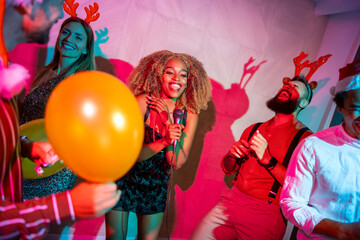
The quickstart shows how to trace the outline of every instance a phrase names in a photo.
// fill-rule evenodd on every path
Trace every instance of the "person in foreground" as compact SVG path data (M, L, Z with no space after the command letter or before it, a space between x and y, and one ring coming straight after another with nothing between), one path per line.
M186 162L193 140L200 110L207 108L207 104L211 97L211 85L208 77L201 63L195 58L187 54L175 53L165 50L152 54L140 60L139 64L133 71L128 78L131 89L135 94L144 117L145 127L145 135L144 144L137 162L130 172L117 182L119 187L122 191L122 196L115 208L106 215L106 234L108 239L126 239L129 212L136 213L138 220L138 232L137 239L157 239L166 205L168 185L172 170L180 167ZM178 119L177 115L173 112L183 116ZM173 145L175 140L177 144Z
M360 162L360 61L349 64L340 70L339 81L332 90L337 108L343 116L343 123L318 132L301 142L294 152L286 176L280 202L281 208L285 217L300 229L297 234L297 239L360 239L360 172L359 168Z
M54 52L54 56L51 62L40 70L32 84L29 92L26 96L23 102L21 111L20 124L24 124L34 120L44 118L47 101L52 92L59 83L67 77L75 73L87 70L94 70L95 66L94 49L94 36L93 31L89 23L77 17L75 12L72 17L68 18L62 23L56 43ZM76 176L69 168L65 167L51 176L37 179L24 179L23 190L23 199L32 199L36 197L41 197L50 195L54 193L72 189L75 186Z
M50 225L58 225L66 221L72 221L78 218L88 218L102 215L116 204L120 196L120 192L116 188L115 183L106 183L100 184L96 183L82 182L72 190L42 198L22 202L22 181L20 153L24 156L42 163L53 164L58 158L48 143L33 142L26 139L20 141L19 130L18 110L16 96L25 84L24 78L18 79L19 72L25 72L25 79L27 74L25 70L19 66L3 67L4 63L1 59L0 64L0 154L0 239L40 239L45 236ZM6 20L8 11L11 16L16 15L14 11L18 11L19 16L11 18L18 31L4 31L6 37L17 40L16 44L25 41L34 41L39 34L41 29L47 29L46 25L51 26L61 15L61 5L63 1L48 0L21 3L21 1L11 1L6 5L5 14ZM24 31L23 35L30 38L17 38L12 35ZM7 48L10 50L16 45L13 40Z
M284 78L282 87L275 96L267 102L267 107L276 113L274 117L263 123L254 124L245 129L240 138L230 149L228 154L222 159L221 166L226 175L236 173L232 188L224 191L219 202L200 222L190 237L191 240L216 239L256 239L282 239L285 232L286 226L280 211L279 202L279 195L284 178L289 157L300 139L310 136L311 132L297 117L300 111L308 105L312 97L312 91L316 86L316 82L307 83L314 71L309 73L306 78L299 76L301 69L296 68L296 61L303 60L307 55L301 53L294 61L296 70L294 79ZM309 67L306 61L302 67Z

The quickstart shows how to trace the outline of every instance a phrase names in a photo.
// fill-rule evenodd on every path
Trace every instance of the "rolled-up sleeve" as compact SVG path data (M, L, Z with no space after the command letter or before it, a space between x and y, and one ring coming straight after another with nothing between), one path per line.
M280 206L285 217L297 227L303 230L304 233L309 236L313 231L314 227L324 218L317 209L309 204L310 196L315 185L315 176L316 162L315 164L316 155L313 150L311 142L305 139L296 148L291 158L287 171L280 199Z

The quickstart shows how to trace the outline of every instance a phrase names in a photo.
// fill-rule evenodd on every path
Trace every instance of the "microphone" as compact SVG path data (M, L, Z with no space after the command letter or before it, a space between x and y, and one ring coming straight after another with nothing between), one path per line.
M176 124L180 124L181 121L183 117L183 113L181 109L176 109L173 113L173 117L175 125ZM175 152L176 147L177 143L177 141L176 139L173 143L173 151Z

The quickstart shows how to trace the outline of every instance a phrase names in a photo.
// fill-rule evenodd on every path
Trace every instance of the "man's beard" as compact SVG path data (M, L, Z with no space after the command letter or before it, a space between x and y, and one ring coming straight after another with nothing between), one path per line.
M277 99L278 95L274 97L266 102L266 104L268 108L276 113L279 113L288 115L293 113L297 108L299 104L297 99L292 99L284 101L279 100Z

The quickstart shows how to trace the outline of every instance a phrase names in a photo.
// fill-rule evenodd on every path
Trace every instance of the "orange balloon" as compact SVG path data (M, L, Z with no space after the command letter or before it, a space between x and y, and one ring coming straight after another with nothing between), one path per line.
M120 178L129 171L136 161L143 145L144 131L143 117L136 99L126 85L116 78L106 73L95 71L85 71L73 75L65 79L55 88L48 101L45 113L45 125L47 136L55 151L67 166L79 176L93 182L100 182L113 181Z

